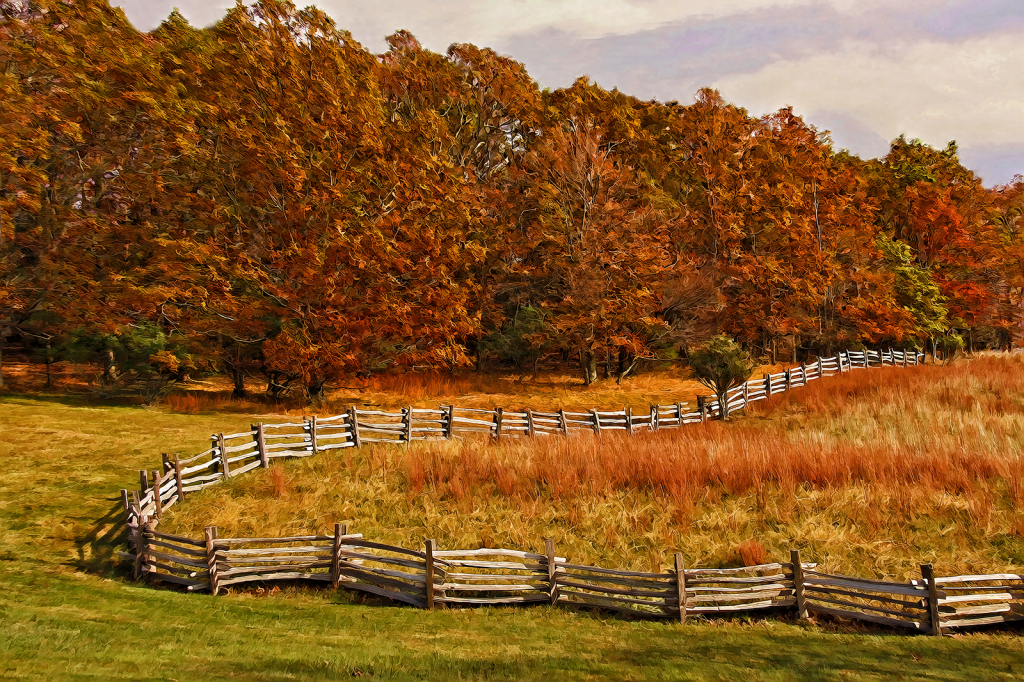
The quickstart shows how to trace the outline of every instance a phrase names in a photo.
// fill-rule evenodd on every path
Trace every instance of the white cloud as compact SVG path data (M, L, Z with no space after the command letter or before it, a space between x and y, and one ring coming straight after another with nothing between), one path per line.
M176 6L192 25L202 27L214 23L224 16L226 11L236 3L232 0L110 0L111 5L121 7L131 22L140 30L151 30L158 26Z
M382 49L384 37L398 29L408 29L432 50L443 51L453 42L471 42L481 46L498 47L509 37L556 29L578 38L592 39L612 35L625 35L698 18L718 18L771 9L824 6L846 13L863 13L891 7L891 0L495 0L482 2L478 0L320 0L313 3L331 15L341 27L351 30L355 37L372 49ZM114 0L140 29L153 29L176 5L189 21L200 26L215 22L234 2L226 0ZM946 0L900 0L901 12L913 7L928 7L943 4ZM297 6L308 4L299 0Z
M728 100L738 102L753 112L769 112L790 104L799 112L842 111L887 140L904 133L938 147L955 138L961 145L1017 144L1024 142L1024 47L1020 35L1003 34L959 42L922 41L881 49L873 43L847 42L832 52L800 59L779 61L752 73L723 76L714 84Z

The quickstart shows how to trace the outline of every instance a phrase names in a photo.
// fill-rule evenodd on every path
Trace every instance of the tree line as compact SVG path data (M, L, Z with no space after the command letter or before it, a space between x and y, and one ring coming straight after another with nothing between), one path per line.
M452 369L495 361L524 370L551 356L578 362L585 384L594 381L602 357L624 376L644 361L680 358L713 336L726 333L754 355L771 355L782 338L824 353L849 347L971 343L1005 348L1020 340L1024 286L1024 180L989 190L960 162L955 142L940 150L901 136L883 159L858 159L788 108L759 118L704 88L691 104L642 100L580 78L569 88L542 91L520 63L485 48L455 43L443 54L424 49L408 31L392 34L383 55L365 49L321 11L272 0L237 6L210 29L193 28L177 12L148 34L134 29L121 11L100 0L0 0L0 336L0 362L4 344L21 343L46 359L95 364L101 383L141 382L156 389L195 372L226 372L241 393L245 377L262 373L272 394L299 387L313 398L345 376L423 367Z

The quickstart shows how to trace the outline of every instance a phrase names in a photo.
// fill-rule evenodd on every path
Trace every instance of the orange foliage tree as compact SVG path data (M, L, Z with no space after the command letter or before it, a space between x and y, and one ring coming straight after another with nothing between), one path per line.
M833 148L830 138L787 108L759 119L705 88L690 106L642 100L583 79L564 89L542 92L521 63L474 44L453 44L444 54L427 50L405 30L389 36L385 54L371 54L321 11L278 0L239 4L210 29L194 29L176 12L152 33L140 33L103 0L0 0L0 223L0 383L4 342L85 345L110 376L118 348L143 333L154 375L177 377L188 371L227 371L241 396L248 376L262 371L272 394L299 384L312 399L348 375L423 367L457 369L491 353L521 365L522 357L578 359L585 384L596 380L598 358L617 356L620 380L645 359L666 360L723 331L759 355L790 335L806 350L824 353L857 344L918 344L937 334L965 330L974 343L1006 347L1020 339L1022 292L1021 181L989 190L959 160L955 143L942 150L900 137L883 160L864 160Z

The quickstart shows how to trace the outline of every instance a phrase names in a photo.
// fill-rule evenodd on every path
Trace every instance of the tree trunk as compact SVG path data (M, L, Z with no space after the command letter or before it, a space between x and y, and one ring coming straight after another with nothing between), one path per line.
M305 387L306 396L308 401L313 402L323 400L326 396L326 390L325 390L327 379L325 378L314 377Z
M229 372L231 375L233 383L232 399L243 399L247 394L244 382L244 374L238 369L234 367L229 367Z
M729 416L728 397L728 390L723 390L725 391L716 392L720 408L720 417L722 421L728 420Z
M4 388L5 386L3 370L3 350L6 338L6 334L0 333L0 388Z
M632 373L637 367L640 361L639 359L626 349L620 347L619 356L619 367L617 377L617 384L621 385L622 380Z
M595 352L587 350L580 350L580 360L581 370L585 386L589 386L598 380L597 371L597 361Z
M108 349L105 353L104 358L104 369L101 381L104 385L111 385L115 379L115 360L113 350Z
M606 342L604 345L604 363L603 371L604 369L604 374L603 378L606 380L610 379L611 374L610 370L611 360L611 352L609 344Z
M286 373L274 370L268 370L264 367L264 373L267 379L267 386L265 392L268 396L275 400L280 399L288 389L289 385L296 379L295 375L290 375Z

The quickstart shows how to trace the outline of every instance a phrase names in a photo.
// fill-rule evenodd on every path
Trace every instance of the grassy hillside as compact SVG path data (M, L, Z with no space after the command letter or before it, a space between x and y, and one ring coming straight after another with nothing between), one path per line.
M213 598L156 589L129 582L109 561L119 542L117 489L137 485L137 469L153 467L161 452L198 449L210 432L247 427L252 416L227 413L189 414L36 395L0 395L0 633L0 679L333 679L372 676L379 679L923 679L940 680L1017 679L1024 657L1020 629L936 639L847 626L811 627L782 620L645 623L547 608L420 611L326 591L286 589ZM601 501L587 507L582 494L553 497L545 486L522 493L527 473L511 480L509 491L489 490L482 478L465 481L473 502L459 502L441 468L414 493L416 464L447 453L413 447L408 452L373 450L353 454L353 462L325 457L288 463L193 497L164 523L188 529L194 520L212 520L228 529L283 528L284 508L306 509L303 524L320 527L332 521L326 492L352 503L351 513L337 515L368 535L386 536L402 509L386 509L386 500L422 506L427 523L406 532L413 542L430 533L446 544L480 532L474 521L516 520L510 511L530 496L538 497L538 514L490 538L504 545L521 536L537 543L547 506L578 512L574 526L567 517L556 525L571 555L586 550L568 539L589 537L594 511L655 523L654 507L644 511L643 498L660 505L682 504L670 492L647 490L631 498L614 478L599 476L600 486L585 493ZM1011 494L1000 475L997 453L1019 454L1020 391L1014 382L1022 367L1010 360L993 360L1002 371L974 364L941 371L929 393L964 418L948 427L945 413L927 418L940 427L905 436L906 446L926 446L963 442L963 451L988 456L996 468L965 479L974 494L936 493L953 479L938 476L928 489L937 506L905 530L919 544L878 560L880 566L929 551L927 524L939 525L980 567L1019 564L1019 521L1007 510ZM896 398L889 407L869 400L869 386L848 397L860 418L878 417L860 430L800 401L814 386L725 429L756 429L782 440L831 433L839 441L872 443L883 433L899 439L898 413L925 420L928 410ZM752 537L764 510L756 506L758 493L721 490L722 509L711 517L712 501L696 499L689 515L657 522L687 541L680 547L695 562L725 561L739 541ZM836 520L856 498L811 481L792 494L795 521L833 507ZM622 532L614 542L595 534L593 554L647 562L643 546L620 548ZM681 435L664 434L642 442L632 456L690 451ZM839 547L828 537L867 544L870 526L862 530L819 530L820 548ZM770 554L786 538L767 524L757 536ZM459 452L523 458L525 450L467 447ZM882 537L891 528L884 502L875 502ZM585 440L574 438L560 446L587 454ZM716 549L714 539L733 537L729 549ZM787 495L763 492L785 508ZM977 507L991 495L990 514ZM728 431L714 431L724 445ZM373 503L372 492L390 497ZM538 457L558 454L541 448Z

